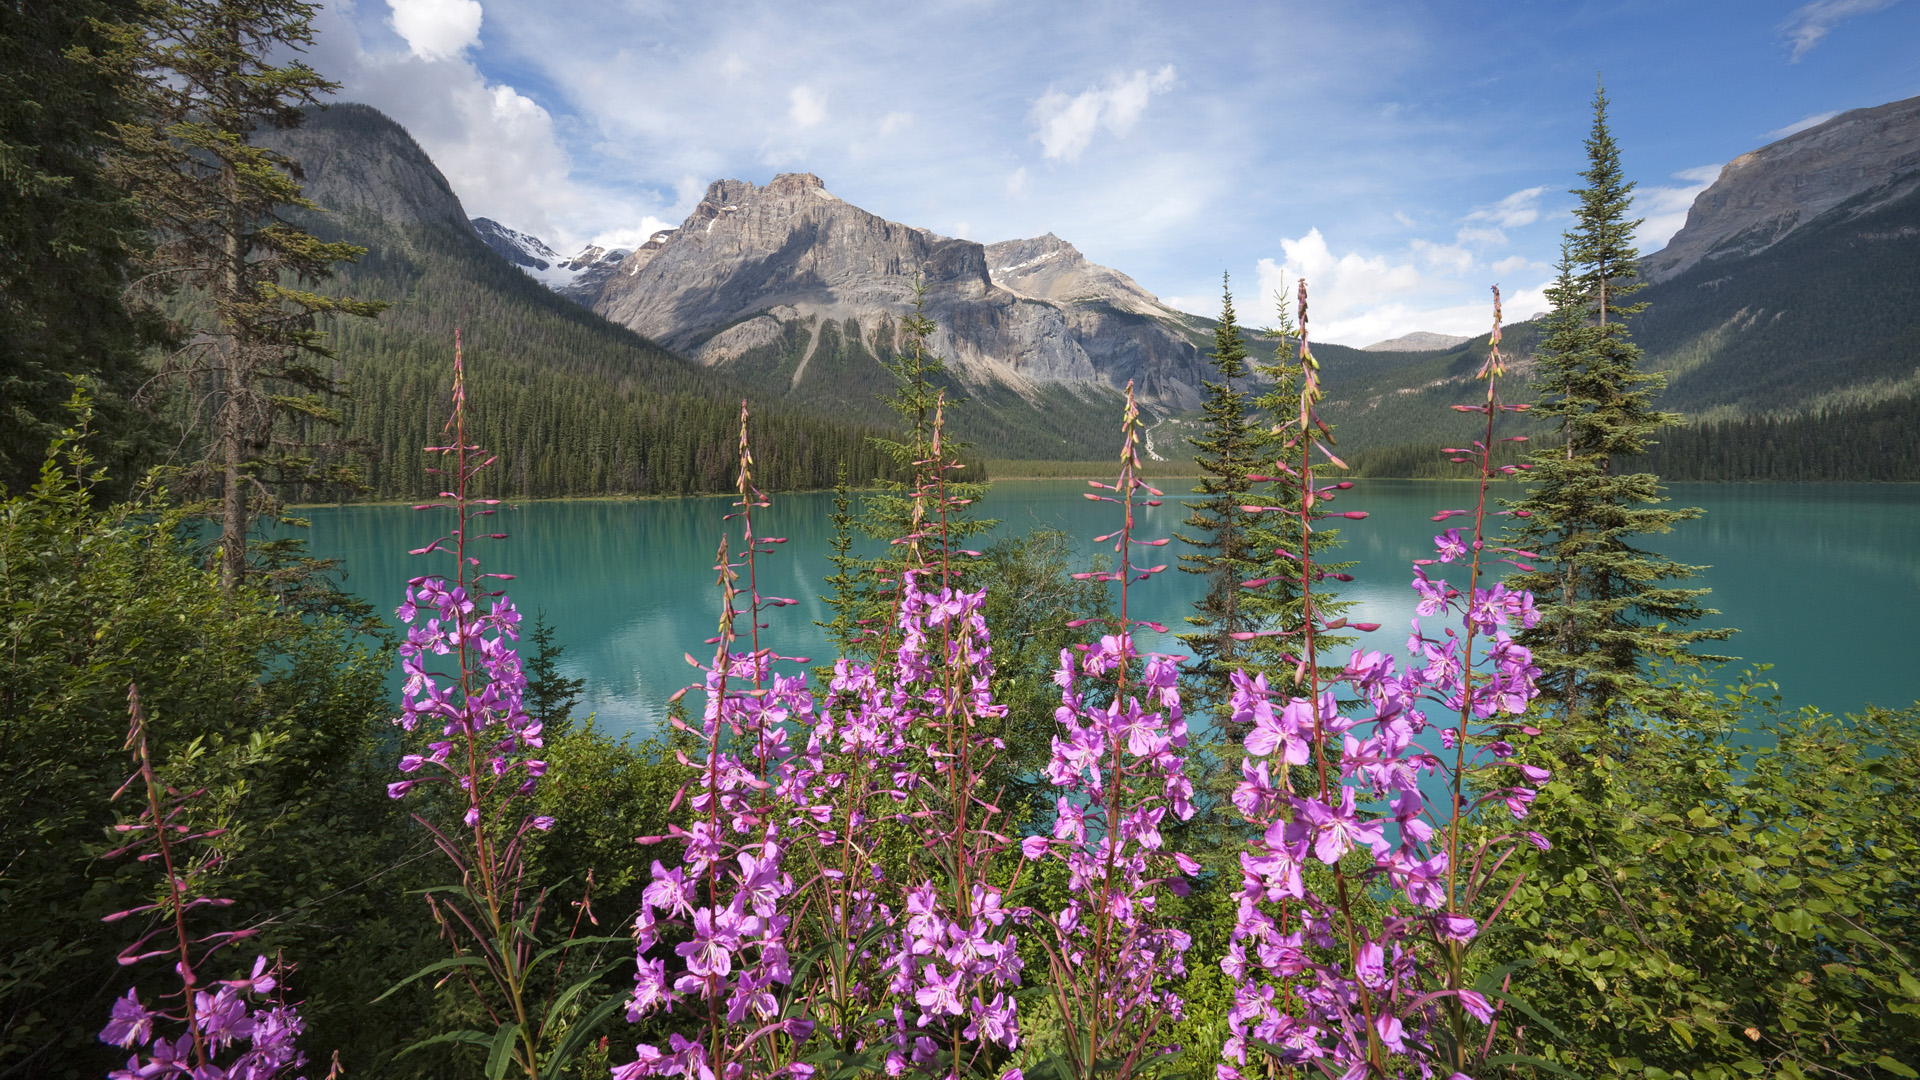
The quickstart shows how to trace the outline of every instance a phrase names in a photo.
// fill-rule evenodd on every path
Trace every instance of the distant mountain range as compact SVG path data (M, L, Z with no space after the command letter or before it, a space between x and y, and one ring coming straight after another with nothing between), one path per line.
M970 400L956 415L957 432L997 457L1106 458L1112 451L1118 389L1132 379L1152 415L1171 419L1194 411L1209 373L1212 321L1171 309L1120 271L1088 261L1072 244L1053 235L983 245L883 219L837 198L812 174L782 174L766 184L716 180L686 220L632 250L589 248L565 257L540 239L483 218L467 221L445 179L398 125L365 106L337 106L295 131L271 136L306 166L308 194L326 207L352 210L349 238L456 224L471 245L459 274L478 275L482 258L538 283L563 308L569 330L641 350L679 385L737 390L793 411L860 425L887 423L874 397L890 383L882 365L899 350L916 277L924 284L935 349L949 361L951 394ZM1852 112L1736 159L1696 201L1686 225L1664 249L1643 259L1648 308L1633 324L1650 366L1671 376L1663 406L1713 418L1868 403L1913 392L1920 376L1920 98ZM1317 345L1342 445L1361 448L1450 438L1443 405L1465 399L1486 341L1419 332L1360 349ZM1528 322L1508 328L1504 348L1524 375L1538 327Z
M974 404L955 413L959 433L1006 456L1105 457L1117 414L1117 392L1131 380L1148 409L1166 415L1195 410L1210 372L1211 322L1171 309L1119 271L1090 262L1071 244L1052 235L985 245L886 220L837 198L812 174L782 174L763 186L739 180L717 180L679 228L660 232L633 252L589 250L563 261L542 241L479 218L472 225L487 245L544 283L610 320L761 391L848 420L876 419L875 389L889 385L883 363L903 347L902 320L912 312L916 280L925 288L924 312L938 325L928 344L946 361L955 394Z
M348 240L368 249L357 263L340 265L329 290L392 304L378 319L337 318L326 323L340 376L353 393L342 405L347 436L376 452L368 479L380 497L409 498L439 491L445 482L428 474L422 447L439 443L447 411L455 330L464 331L473 433L500 462L486 474L491 493L530 497L692 493L731 490L737 465L738 421L742 399L752 399L759 484L768 489L829 487L841 462L861 481L884 470L870 439L879 429L823 418L689 361L581 307L522 273L527 269L565 287L558 275L570 269L522 235L520 257L510 262L481 240L444 176L404 129L371 107L347 104L313 112L300 129L261 132L256 138L302 163L304 194L327 212L303 215L303 223L325 238ZM496 225L495 240L510 238Z
M1686 224L1665 247L1641 260L1647 286L1632 299L1648 306L1630 323L1646 367L1667 373L1670 384L1658 404L1701 422L1760 415L1780 417L1907 398L1920 392L1920 97L1847 113L1735 159L1694 202ZM1338 423L1343 442L1365 447L1449 441L1457 432L1439 408L1471 398L1471 378L1487 348L1483 335L1438 353L1385 353L1378 362L1349 366L1326 364L1330 419ZM1530 322L1508 327L1502 347L1520 373L1528 371L1539 326Z

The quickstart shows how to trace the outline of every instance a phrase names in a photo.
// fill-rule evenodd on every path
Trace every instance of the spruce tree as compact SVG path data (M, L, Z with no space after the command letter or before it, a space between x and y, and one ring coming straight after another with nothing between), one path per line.
M850 524L864 536L888 545L880 555L870 558L851 556L851 545L836 541L838 573L851 579L827 600L837 614L831 625L837 639L846 634L861 643L851 646L851 654L866 654L885 637L904 570L925 570L945 575L956 588L966 583L969 557L961 554L966 539L991 529L998 522L973 517L970 509L986 494L986 484L959 480L953 476L963 444L944 435L944 413L962 403L950 395L944 361L928 344L938 325L925 314L927 286L916 276L912 312L901 323L902 347L884 361L896 384L881 400L900 420L903 430L898 438L872 437L870 441L892 465L892 475L912 477L909 481L878 477L877 490L869 493Z
M1670 531L1676 523L1701 516L1699 508L1667 508L1658 475L1616 471L1616 459L1645 453L1659 428L1678 423L1680 416L1653 408L1665 376L1639 370L1640 351L1631 341L1626 319L1645 306L1626 302L1639 288L1632 235L1640 221L1627 219L1634 183L1625 179L1607 120L1607 99L1602 89L1596 93L1584 185L1571 192L1579 198L1575 227L1567 233L1544 339L1536 357L1535 414L1555 429L1559 444L1534 452L1515 544L1542 555L1541 566L1509 582L1537 595L1541 622L1520 636L1543 670L1542 691L1568 717L1605 714L1627 693L1648 685L1642 661L1657 656L1699 660L1726 659L1689 653L1697 642L1727 638L1731 630L1678 628L1716 612L1700 603L1708 589L1679 586L1703 568L1681 564L1641 547L1637 538Z
M1304 695L1308 690L1295 676L1298 661L1288 658L1296 651L1306 608L1298 564L1291 558L1303 549L1302 524L1297 514L1268 512L1249 518L1246 534L1248 558L1244 578L1261 583L1242 592L1241 608L1258 628L1282 632L1244 642L1241 667L1267 675L1270 687ZM1281 432L1283 423L1298 411L1302 372L1297 352L1300 333L1283 292L1276 294L1275 353L1272 364L1256 364L1256 372L1270 381L1267 390L1254 401L1258 414L1271 420L1272 426L1258 428L1260 465L1252 503L1269 507L1298 507L1302 496L1297 476L1298 452ZM1331 621L1344 616L1354 602L1339 599L1335 582L1349 582L1355 562L1331 560L1343 543L1340 530L1316 523L1312 536L1315 569L1321 577L1313 583L1314 608ZM1354 641L1348 634L1321 632L1315 636L1323 655L1331 656ZM1332 676L1339 664L1322 664L1322 679ZM1323 503L1338 496L1330 490L1320 497ZM1329 444L1334 440L1330 429L1324 433ZM1338 480L1316 486L1337 486Z
M142 346L157 336L158 321L130 310L123 297L134 260L148 245L136 202L108 176L103 163L113 127L139 116L139 77L124 46L144 11L140 0L20 0L0 6L0 490L22 495L35 484L49 441L67 427L74 380L87 380L96 419L88 447L111 470L112 482L93 491L97 498L124 494L141 458L157 444L157 429L131 402L144 378Z
M1200 433L1188 437L1201 478L1192 490L1203 498L1184 504L1191 512L1183 524L1189 531L1174 536L1197 552L1178 556L1181 571L1206 577L1207 590L1184 621L1197 629L1178 637L1195 654L1195 662L1186 669L1199 699L1189 706L1197 710L1225 703L1229 694L1231 673L1240 663L1243 643L1230 635L1254 629L1251 614L1243 609L1241 582L1252 576L1253 561L1248 544L1250 475L1258 469L1262 434L1250 415L1247 352L1233 306L1229 279L1223 274L1223 308L1214 330L1214 350L1209 354L1217 379L1205 380Z
M299 164L251 141L261 128L289 129L302 123L304 108L338 87L297 59L283 59L311 44L314 5L296 0L160 0L126 41L144 71L144 117L120 125L116 177L135 195L158 238L147 280L198 312L187 319L194 343L173 355L169 367L183 379L189 419L205 427L209 445L201 474L218 493L222 582L231 590L247 575L247 538L257 512L275 510L281 485L349 481L347 470L323 468L312 455L311 424L339 425L332 397L340 390L326 368L333 358L315 325L317 314L374 315L383 305L324 295L312 290L329 277L335 264L357 258L363 248L319 240L289 218L293 212L320 210L301 195Z

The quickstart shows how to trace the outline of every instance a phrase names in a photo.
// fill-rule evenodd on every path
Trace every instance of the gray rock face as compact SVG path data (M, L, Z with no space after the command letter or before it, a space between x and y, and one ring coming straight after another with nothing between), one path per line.
M470 227L465 212L443 174L403 128L370 106L349 103L308 110L303 126L288 131L264 130L254 134L256 144L271 148L302 164L304 195L329 210L367 209L398 224L447 224L462 228Z
M1472 336L1461 336L1422 331L1418 331L1365 346L1362 351L1383 352L1411 352L1442 351L1472 340Z
M1670 278L1703 261L1762 252L1800 226L1854 197L1871 192L1860 213L1896 200L1920 186L1920 96L1871 108L1853 110L1728 162L1715 182L1697 197L1682 228L1663 249L1642 259L1642 275L1653 282Z
M560 262L560 256L537 237L511 229L491 219L482 217L474 219L471 223L476 234L493 250L517 266L527 269L544 271Z
M782 174L763 187L739 180L717 180L680 228L657 234L613 269L590 304L595 311L708 365L723 364L781 339L793 323L853 320L870 346L887 337L898 347L900 319L911 311L916 273L927 287L926 312L938 326L931 343L961 381L977 386L999 384L1025 394L1048 382L1122 386L1131 378L1147 399L1175 409L1196 408L1206 361L1182 330L1181 318L1123 275L1087 262L1073 247L1051 236L985 247L883 219L838 199L812 174ZM805 369L791 376L798 388Z

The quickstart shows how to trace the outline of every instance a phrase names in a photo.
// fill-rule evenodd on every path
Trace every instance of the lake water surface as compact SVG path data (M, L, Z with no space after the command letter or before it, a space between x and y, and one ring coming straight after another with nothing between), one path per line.
M1644 545L1703 570L1715 624L1741 629L1720 651L1744 658L1735 668L1767 661L1787 703L1848 712L1868 702L1901 706L1920 699L1920 485L1737 485L1675 484L1669 489L1675 505L1704 507L1706 515ZM710 656L719 603L712 565L729 499L549 502L506 508L494 519L510 539L485 542L486 569L516 575L509 590L523 612L544 611L565 651L562 672L587 681L582 706L609 733L646 732L661 721L668 696L697 676L682 655ZM1458 482L1360 480L1337 506L1371 513L1365 521L1343 522L1341 557L1359 562L1342 595L1359 601L1354 620L1382 622L1367 645L1400 653L1415 603L1408 585L1410 561L1430 554L1434 511L1465 506L1474 488ZM406 555L444 533L448 514L388 505L305 509L313 554L343 559L349 589L390 613L410 577L452 569L448 557ZM772 508L756 513L757 532L790 540L760 563L761 593L796 598L800 604L770 613L772 643L783 654L830 660L824 636L812 623L830 617L819 597L830 536L831 493L774 496ZM1107 548L1090 540L1117 527L1115 506L1087 501L1084 481L1001 481L980 508L1004 535L1049 525L1081 538L1084 557ZM1203 590L1200 578L1170 571L1135 587L1133 611L1176 626ZM1137 537L1168 536L1187 513L1176 500L1190 481L1169 480L1167 504L1140 512ZM1177 540L1156 556L1171 563Z

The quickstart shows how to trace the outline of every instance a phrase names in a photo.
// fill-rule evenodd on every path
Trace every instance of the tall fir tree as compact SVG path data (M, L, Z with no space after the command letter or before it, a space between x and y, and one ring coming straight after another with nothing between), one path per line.
M871 649L885 639L904 570L933 571L949 577L955 588L966 582L968 557L956 558L967 539L991 529L998 522L974 517L971 509L985 496L987 485L953 477L964 444L945 437L944 412L962 403L949 395L944 360L929 345L938 325L925 314L927 286L916 276L912 311L900 327L901 346L886 362L896 386L880 399L901 421L901 435L895 439L876 437L870 440L905 480L878 477L877 489L864 496L859 512L843 523L836 520L835 565L839 578L826 601L836 614L829 627L852 655L872 656ZM880 555L869 558L853 554L851 541L842 543L841 525L887 545Z
M33 486L50 440L68 426L73 380L87 379L96 419L89 447L110 470L113 482L93 489L96 497L123 495L139 464L156 447L158 428L131 403L145 375L141 349L160 336L157 316L130 310L124 299L131 267L147 245L145 224L134 199L111 180L103 164L114 125L136 121L140 111L139 74L127 44L146 8L139 0L17 0L0 6L0 213L0 436L0 490L22 495Z
M1626 302L1639 289L1633 233L1641 222L1628 219L1634 183L1625 179L1607 120L1607 97L1597 90L1583 186L1572 191L1580 200L1574 228L1567 233L1543 341L1536 359L1536 415L1556 429L1561 443L1530 455L1529 488L1516 507L1527 512L1513 538L1517 546L1541 554L1542 565L1509 581L1511 587L1530 590L1540 599L1540 624L1519 636L1543 670L1542 691L1568 717L1606 714L1623 695L1648 685L1643 661L1655 656L1711 660L1726 658L1691 652L1698 642L1725 639L1731 630L1679 627L1718 613L1702 604L1707 588L1679 586L1703 568L1681 564L1639 546L1638 538L1670 531L1676 523L1701 516L1699 508L1667 508L1657 474L1616 472L1615 459L1645 453L1659 428L1678 423L1680 416L1653 408L1665 376L1639 370L1640 350L1631 341L1626 319L1645 306Z
M1307 610L1299 570L1292 556L1303 549L1302 523L1297 514L1268 512L1249 519L1246 537L1249 561L1245 578L1260 583L1243 591L1241 609L1258 627L1282 632L1245 641L1241 666L1268 676L1269 685L1303 695L1307 690L1296 677L1297 662L1291 658ZM1298 507L1302 497L1296 462L1287 460L1298 453L1284 433L1285 419L1298 411L1302 371L1297 353L1300 331L1283 290L1276 293L1275 354L1271 364L1256 364L1256 371L1270 383L1254 403L1259 415L1273 422L1259 429L1260 468L1251 502L1268 507ZM1349 582L1355 562L1331 560L1343 543L1339 529L1316 524L1311 538L1319 577L1314 583L1314 607L1331 621L1345 616L1353 602L1339 599L1335 582ZM1353 643L1351 635L1323 631L1316 635L1320 647L1330 652ZM1331 676L1337 665L1323 665L1323 677ZM1327 501L1338 494L1329 490L1320 500ZM1334 438L1330 429L1323 434L1330 444Z
M170 366L182 379L187 414L209 437L203 476L219 497L221 578L230 590L248 574L247 537L258 513L275 511L282 485L351 482L351 470L316 464L312 424L339 425L333 398L340 390L326 367L332 358L315 323L320 314L373 315L384 306L314 292L337 264L357 258L362 248L319 240L289 218L291 212L320 210L301 195L299 164L251 141L258 129L298 127L305 108L338 87L298 59L285 59L312 43L315 5L297 0L157 0L127 42L145 72L144 117L121 125L115 175L138 199L158 238L147 280L187 310L192 343L174 354Z
M1189 706L1197 711L1224 706L1231 692L1230 675L1240 665L1243 642L1232 636L1254 629L1251 614L1244 610L1241 582L1250 577L1255 559L1248 544L1250 475L1258 468L1262 434L1250 411L1248 355L1232 302L1229 278L1223 274L1222 310L1214 330L1214 348L1210 355L1216 379L1205 380L1200 431L1187 439L1202 477L1192 490L1201 499L1183 504L1191 512L1183 524L1189 532L1175 532L1176 538L1196 551L1178 556L1181 571L1205 577L1207 590L1184 621L1197 629L1178 636L1195 654L1195 662L1186 669L1197 698Z

